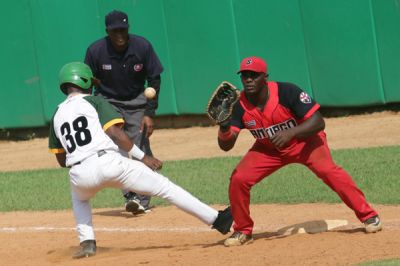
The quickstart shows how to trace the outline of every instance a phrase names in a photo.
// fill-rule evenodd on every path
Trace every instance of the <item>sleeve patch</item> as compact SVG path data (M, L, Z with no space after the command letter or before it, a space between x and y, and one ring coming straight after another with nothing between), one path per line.
M312 101L310 96L305 92L301 92L299 96L300 101L306 104L310 104Z

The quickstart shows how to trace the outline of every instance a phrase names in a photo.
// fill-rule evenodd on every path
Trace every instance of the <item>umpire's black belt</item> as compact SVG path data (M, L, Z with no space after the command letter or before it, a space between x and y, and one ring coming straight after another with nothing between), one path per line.
M106 151L104 150L100 150L98 151L97 152L97 156L100 157L104 155L105 153L106 155ZM80 162L75 163L72 165L71 166L71 167L77 165L81 164L82 162L83 161L78 161ZM89 157L91 157L90 155Z

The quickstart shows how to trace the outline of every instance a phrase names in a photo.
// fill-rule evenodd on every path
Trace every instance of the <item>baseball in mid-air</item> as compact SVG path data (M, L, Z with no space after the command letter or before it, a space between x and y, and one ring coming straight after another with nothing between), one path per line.
M144 94L147 99L153 99L156 95L156 90L152 87L148 87L144 90Z

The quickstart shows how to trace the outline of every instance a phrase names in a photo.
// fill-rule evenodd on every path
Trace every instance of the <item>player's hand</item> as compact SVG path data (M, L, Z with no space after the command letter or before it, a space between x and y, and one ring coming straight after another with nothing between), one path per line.
M145 126L146 128L147 126L146 137L147 138L148 138L152 135L154 128L154 123L152 118L148 116L144 116L141 123L140 132L143 132Z
M160 170L162 167L163 162L153 157L146 155L145 155L141 161L147 166L153 170Z
M287 129L289 130L284 130L276 132L270 139L270 141L275 147L280 148L286 147L291 140L292 140L295 135L293 130Z

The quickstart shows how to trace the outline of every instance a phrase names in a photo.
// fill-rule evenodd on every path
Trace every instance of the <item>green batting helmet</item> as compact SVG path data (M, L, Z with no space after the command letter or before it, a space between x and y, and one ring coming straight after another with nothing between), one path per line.
M92 85L92 81L93 75L91 70L89 66L81 62L73 62L67 64L62 67L59 73L59 82L60 88L65 95L66 93L64 84L72 84L78 87L83 90L87 90L91 89Z

